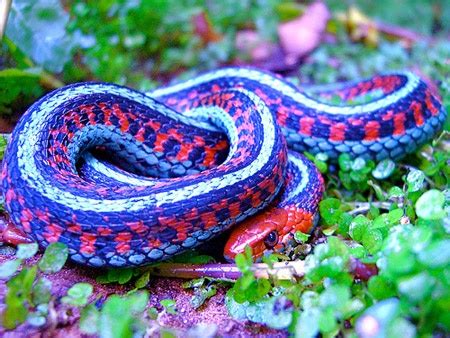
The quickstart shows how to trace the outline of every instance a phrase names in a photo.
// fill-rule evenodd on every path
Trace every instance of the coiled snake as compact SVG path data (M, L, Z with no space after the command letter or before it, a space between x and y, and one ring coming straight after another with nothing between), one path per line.
M43 246L56 241L67 243L71 260L87 265L119 267L144 264L165 259L197 245L239 223L226 246L225 254L230 260L249 243L258 256L266 249L279 250L286 244L294 231L310 231L323 190L323 180L314 165L296 152L327 153L332 160L342 153L378 160L388 157L396 160L431 139L441 128L447 115L439 99L424 82L411 73L386 74L360 81L316 88L313 94L307 94L280 77L251 68L226 68L204 74L190 80L145 94L128 88L106 83L83 83L66 86L46 95L30 107L20 120L13 133L3 162L2 179L5 206L13 222ZM351 104L347 102L368 93L375 97L368 103ZM337 94L347 104L331 105L329 98ZM264 209L255 219L250 216Z

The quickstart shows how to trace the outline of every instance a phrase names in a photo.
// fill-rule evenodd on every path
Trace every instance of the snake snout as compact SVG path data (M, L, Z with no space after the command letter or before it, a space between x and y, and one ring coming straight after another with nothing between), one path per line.
M245 221L232 230L224 249L224 258L228 261L233 262L237 254L245 252L245 246L251 246L253 259L257 259L263 256L265 252L276 251L282 245L281 240L281 231L286 225L288 218L288 214L284 209L272 207L268 210L257 215Z

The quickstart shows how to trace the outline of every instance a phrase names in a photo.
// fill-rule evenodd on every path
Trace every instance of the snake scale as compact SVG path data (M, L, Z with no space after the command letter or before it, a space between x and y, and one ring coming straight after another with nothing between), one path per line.
M19 121L13 132L3 161L2 184L5 206L13 223L44 247L57 241L67 244L71 260L81 264L113 267L136 266L162 260L194 247L237 224L225 247L225 257L231 259L248 244L258 256L269 250L281 250L297 230L308 232L313 226L324 187L319 171L299 152L326 153L333 161L342 153L378 160L386 158L398 159L430 140L442 127L447 115L439 99L420 78L409 72L377 75L369 79L318 87L307 93L277 75L251 68L233 67L212 71L186 81L146 93L108 83L84 83L69 85L51 92L32 105ZM350 103L367 94L372 97L367 103ZM330 98L338 96L343 104L331 104Z

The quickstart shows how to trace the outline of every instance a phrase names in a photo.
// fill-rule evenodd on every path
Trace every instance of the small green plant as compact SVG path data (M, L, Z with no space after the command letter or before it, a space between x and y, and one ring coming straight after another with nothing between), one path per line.
M198 309L224 285L229 288L225 301L229 312L234 318L263 324L298 337L366 336L443 336L450 331L450 297L448 281L450 261L449 216L450 210L448 132L450 125L448 119L443 132L436 140L397 163L387 160L376 162L342 154L334 164L324 154L308 155L326 179L326 190L320 206L319 232L309 234L295 233L298 245L309 245L311 253L305 254L305 275L291 280L278 280L275 275L268 280L255 278L250 249L235 258L242 275L232 286L205 278L185 282L184 287L192 291L191 306ZM4 42L0 47L0 118L17 115L47 91L75 81L104 80L148 90L176 76L189 77L201 70L212 68L248 57L236 49L235 38L240 29L256 29L266 40L274 40L279 22L297 17L301 10L297 2L272 0L207 2L196 0L187 3L174 0L128 1L105 1L13 0ZM111 269L97 276L97 283L118 283L131 292L122 295L98 296L93 285L83 282L71 286L62 297L55 297L50 275L59 272L68 258L68 248L57 242L48 247L41 259L33 258L38 250L37 244L19 245L15 257L0 263L0 278L7 281L1 324L5 329L12 330L23 323L44 329L56 304L65 308L78 308L80 313L79 327L83 333L105 337L141 337L163 315L180 316L174 299L162 299L158 305L148 307L149 295L145 290L152 278L149 271L133 269ZM380 38L377 46L352 43L344 25L336 19L338 11L349 9L342 1L327 1L333 15L328 27L336 41L319 45L304 61L294 82L322 84L343 80L350 80L392 70L409 69L433 80L442 96L443 108L450 111L450 45L445 36L450 21L443 2L407 0L402 6L384 1L355 3L363 11L382 21L403 25L423 34L438 32L432 39L422 38L413 43ZM212 257L195 253L187 253L176 258L176 262L209 263ZM379 98L380 93L374 92L345 103L355 105ZM280 258L273 254L263 259L270 266ZM0 159L4 153L7 141L0 135ZM173 337L174 332L160 329L161 337ZM341 97L333 96L329 101L333 104L342 104ZM409 20L419 12L421 20Z
M8 289L5 298L5 302L6 308L2 315L2 323L5 328L12 329L24 322L27 321L32 325L41 326L45 323L45 318L48 314L48 303L53 296L51 294L51 282L46 278L38 273L39 269L42 273L56 273L61 269L67 258L67 247L60 243L54 243L49 245L44 255L39 261L37 265L28 266L24 265L25 260L34 256L37 252L38 247L36 243L30 244L22 244L18 246L15 259L6 261L0 265L0 278L4 279L8 279L7 285Z

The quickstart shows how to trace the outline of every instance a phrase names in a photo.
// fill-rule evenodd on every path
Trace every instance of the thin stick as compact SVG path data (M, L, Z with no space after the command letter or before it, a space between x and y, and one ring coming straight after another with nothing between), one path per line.
M188 279L206 277L223 280L231 281L235 281L242 275L241 273L235 264L194 264L172 263L162 263L148 269L152 275L163 277ZM266 278L275 277L281 280L290 280L294 278L298 278L304 276L304 261L298 260L299 261L283 262L274 263L271 269L267 264L261 263L253 264L252 269L256 278Z
M5 31L8 17L11 6L12 0L0 0L0 40L2 39Z
M389 210L393 203L389 202L350 202L346 204L349 204L353 209L348 213L351 215L355 215L365 213L369 211L371 206L373 206L377 208L385 210ZM403 203L397 203L397 207L401 208L403 207Z

